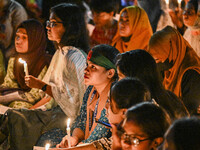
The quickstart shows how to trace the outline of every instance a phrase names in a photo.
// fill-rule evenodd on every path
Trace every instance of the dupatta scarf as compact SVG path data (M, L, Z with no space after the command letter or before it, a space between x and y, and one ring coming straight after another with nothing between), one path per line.
M116 34L114 38L113 39L112 46L113 46L119 50L120 52L121 53L132 50L137 49L146 49L151 36L152 36L153 32L148 17L146 13L143 9L136 6L130 6L121 10L120 15L125 11L127 11L129 19L129 26L132 34L130 39L128 42L124 42L119 34L119 26L120 20L118 23L118 29Z
M27 62L27 63L29 74L35 77L37 77L44 67L44 66L48 66L50 62L50 56L47 56L46 51L45 53L46 45L46 37L45 33L44 28L40 22L33 19L31 19L21 23L18 27L19 28L23 28L26 30L28 37L28 52L24 53L18 53L15 55L14 72L15 77L21 89L25 91L30 91L30 88L26 86L24 78L25 77L24 68L23 64L19 63L17 59L21 58Z
M200 75L200 60L196 53L195 52L189 44L182 36L177 30L169 26L167 26L162 30L157 32L152 36L150 40L148 49L147 51L156 59L158 59L163 62L167 59L169 59L169 62L173 62L173 65L169 70L165 71L165 75L164 77L163 84L166 89L171 91L175 93L178 97L182 97L181 88L181 84L182 78L185 72L190 69L197 71Z

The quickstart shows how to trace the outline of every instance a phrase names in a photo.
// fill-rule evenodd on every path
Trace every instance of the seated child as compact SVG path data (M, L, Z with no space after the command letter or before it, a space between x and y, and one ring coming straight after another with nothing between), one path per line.
M115 5L114 0L92 0L90 4L90 7L92 11L94 24L95 24L95 27L90 38L90 43L91 47L92 47L99 44L108 44L110 45L115 34L116 34L117 28L117 22L113 17L115 10Z

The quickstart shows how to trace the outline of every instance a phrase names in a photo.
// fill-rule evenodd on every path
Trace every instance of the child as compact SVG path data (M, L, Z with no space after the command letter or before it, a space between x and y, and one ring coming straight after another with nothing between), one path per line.
M113 19L113 17L115 10L115 5L114 0L92 0L90 4L90 7L92 11L94 24L95 24L95 27L90 38L90 42L91 46L92 47L98 44L111 44L113 38L116 33L117 29L117 21Z

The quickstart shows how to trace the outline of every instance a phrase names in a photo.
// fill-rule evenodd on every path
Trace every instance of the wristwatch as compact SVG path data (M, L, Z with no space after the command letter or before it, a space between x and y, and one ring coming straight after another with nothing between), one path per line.
M43 90L41 91L46 91L47 85L46 83L41 89Z

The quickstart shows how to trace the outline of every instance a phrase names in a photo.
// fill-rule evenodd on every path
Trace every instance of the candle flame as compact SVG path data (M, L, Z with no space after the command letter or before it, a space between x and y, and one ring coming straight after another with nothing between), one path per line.
M21 63L26 64L26 61L25 61L21 58L20 57L18 61Z
M48 150L50 148L50 144L48 142L45 146L45 150Z
M67 121L67 128L69 128L70 124L70 118L68 118Z
M178 0L179 5L181 2L181 0Z
M168 5L169 4L169 0L165 0L166 4Z

